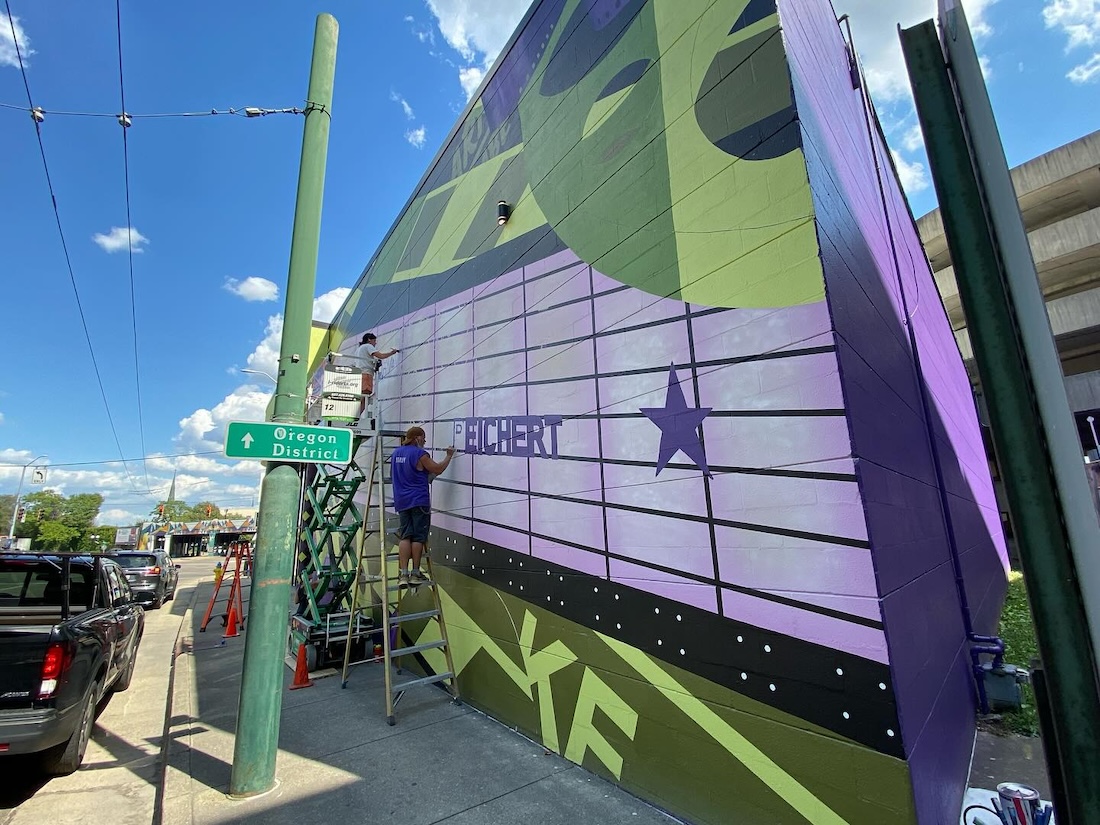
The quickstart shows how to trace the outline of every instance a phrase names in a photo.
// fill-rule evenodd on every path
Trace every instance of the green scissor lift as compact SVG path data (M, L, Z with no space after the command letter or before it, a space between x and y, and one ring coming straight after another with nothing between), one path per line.
M352 621L352 597L358 574L357 565L359 544L363 539L363 513L355 502L355 496L367 479L354 457L364 442L364 436L356 435L353 444L353 459L348 465L317 465L303 470L302 517L296 562L297 607L291 619L288 655L294 657L300 644L306 644L307 661L310 671L326 667L344 659L344 648L350 638L352 645L362 645L366 636L374 629L372 619L357 610L349 637L349 625Z

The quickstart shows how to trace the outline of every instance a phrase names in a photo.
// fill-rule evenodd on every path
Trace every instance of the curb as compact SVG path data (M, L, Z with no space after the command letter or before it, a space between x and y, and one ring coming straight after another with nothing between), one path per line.
M185 632L190 633L195 601L199 590L206 579L200 579L191 587L189 601L183 615L173 646L168 682L164 721L157 774L157 786L154 803L152 825L162 825L164 819L165 793L170 752L172 743L170 736L175 703L175 684L178 658L183 651Z

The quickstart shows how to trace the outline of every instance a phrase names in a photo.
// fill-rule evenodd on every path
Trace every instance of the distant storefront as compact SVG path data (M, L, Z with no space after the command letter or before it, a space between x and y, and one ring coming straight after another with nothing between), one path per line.
M254 515L237 519L215 519L187 522L147 523L140 528L137 545L138 549L164 549L172 556L194 556L206 553L221 553L232 543L243 540L251 541L256 531L256 521Z

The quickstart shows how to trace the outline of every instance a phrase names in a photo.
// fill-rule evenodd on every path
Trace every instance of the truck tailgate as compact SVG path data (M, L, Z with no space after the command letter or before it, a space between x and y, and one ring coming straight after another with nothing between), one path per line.
M43 660L50 641L53 626L47 625L0 626L0 709L25 706L37 696L40 686Z

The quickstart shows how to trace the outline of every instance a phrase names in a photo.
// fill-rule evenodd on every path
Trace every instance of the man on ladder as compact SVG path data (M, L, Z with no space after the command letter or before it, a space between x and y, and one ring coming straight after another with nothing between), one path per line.
M427 579L421 569L421 561L430 528L431 506L429 484L433 477L444 472L453 458L454 446L446 448L446 458L441 462L435 462L425 448L426 434L422 427L414 426L409 428L402 439L402 445L395 450L391 457L391 472L394 506L399 515L399 586L422 585ZM410 560L413 567L409 571Z

